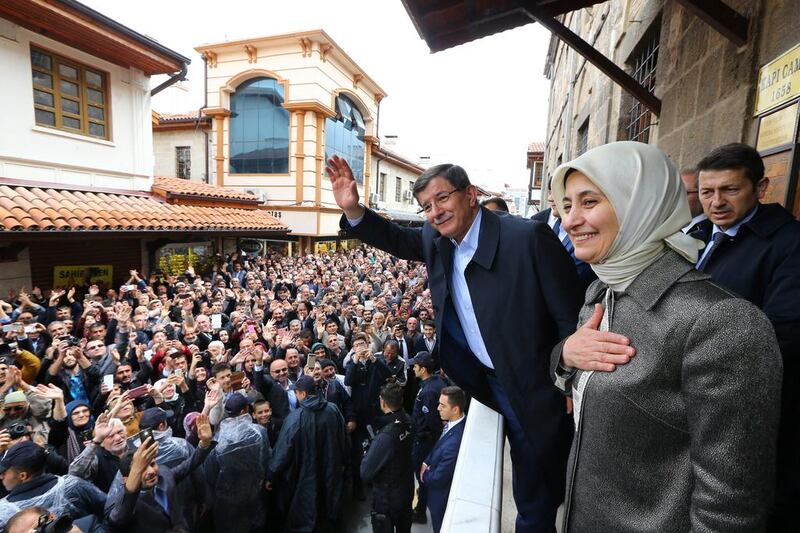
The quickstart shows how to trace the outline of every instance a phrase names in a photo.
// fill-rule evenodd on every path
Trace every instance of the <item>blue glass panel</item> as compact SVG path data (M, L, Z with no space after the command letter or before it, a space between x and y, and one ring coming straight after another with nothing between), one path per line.
M364 158L365 145L364 140L365 128L362 115L353 102L345 96L339 95L337 99L337 107L338 115L335 119L327 118L326 123L325 136L326 140L325 153L326 159L335 154L345 159L351 167L354 177L359 184L363 184Z
M287 173L289 152L289 112L282 107L284 97L283 86L272 78L254 78L240 85L231 96L230 145L230 173Z

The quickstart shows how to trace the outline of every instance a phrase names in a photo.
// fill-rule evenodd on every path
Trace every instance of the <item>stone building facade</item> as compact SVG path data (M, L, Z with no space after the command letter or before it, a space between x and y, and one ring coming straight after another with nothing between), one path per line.
M797 3L778 0L727 0L727 5L746 19L747 37L742 45L711 27L708 23L673 0L612 0L563 15L563 23L645 86L662 101L659 117L647 111L638 101L582 57L557 39L552 39L544 71L551 81L544 175L549 176L561 161L568 161L589 148L617 140L637 140L657 144L671 156L678 166L692 166L714 147L730 142L744 142L759 147L772 180L767 201L778 201L793 208L799 167L795 156L797 140L797 103L800 96L800 78L792 84L795 61L800 66L800 51L791 52L800 42L796 29L800 19Z

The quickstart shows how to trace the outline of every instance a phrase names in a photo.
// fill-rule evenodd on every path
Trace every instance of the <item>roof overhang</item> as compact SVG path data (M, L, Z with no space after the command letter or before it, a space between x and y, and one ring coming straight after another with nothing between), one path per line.
M180 71L192 61L188 58L74 0L1 0L0 5L0 16L30 30L120 66L138 68L148 75L168 74Z
M545 27L632 95L656 115L660 115L661 101L629 74L567 27L557 17L563 14L603 2L599 0L401 0L421 37L426 41L433 53L536 21ZM739 47L748 41L748 20L720 0L679 0L677 1Z

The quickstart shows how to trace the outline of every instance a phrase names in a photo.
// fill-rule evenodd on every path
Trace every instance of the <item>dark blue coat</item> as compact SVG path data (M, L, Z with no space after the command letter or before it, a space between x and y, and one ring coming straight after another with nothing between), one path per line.
M421 463L431 450L434 444L441 434L443 425L438 409L438 404L441 390L447 385L439 375L433 375L420 383L420 388L416 396L412 413L415 428L414 449L414 457L417 467Z
M429 468L423 476L423 482L428 488L428 507L431 513L432 525L435 533L439 532L446 509L450 490L466 420L464 419L439 439L424 462Z
M793 508L800 500L800 483L796 474L800 471L800 456L796 453L800 445L800 396L797 391L800 380L800 224L788 211L778 204L760 204L753 218L742 226L735 237L720 244L717 250L712 251L704 270L717 283L737 293L761 309L768 317L774 328L784 363L781 424L778 445L778 500L785 509L779 512L785 514L793 512ZM713 224L708 220L701 223L700 230L691 235L706 242L710 240Z
M550 351L563 338L574 332L583 297L580 282L570 257L547 224L511 216L501 217L482 207L482 219L477 250L465 273L480 331L498 377L538 459L538 464L554 500L563 496L566 462L572 435L572 420L566 415L564 398L552 384L549 368ZM402 259L424 261L427 265L431 295L440 344L441 366L448 376L468 394L490 407L499 410L488 384L486 369L470 351L450 295L454 245L427 223L421 228L402 228L367 209L361 223L352 228L343 216L340 224L349 234Z

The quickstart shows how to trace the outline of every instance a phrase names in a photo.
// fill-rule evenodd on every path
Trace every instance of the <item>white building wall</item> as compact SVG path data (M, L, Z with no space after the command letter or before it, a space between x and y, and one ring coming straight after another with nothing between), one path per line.
M15 103L4 107L3 126L0 130L0 177L59 183L71 185L130 190L149 190L152 182L153 158L150 106L149 79L140 70L122 68L0 19L3 29L0 35L0 64L3 68L3 81L0 85L0 100ZM30 55L30 47L32 43L40 47L107 73L110 90L110 115L111 137L106 141L35 125Z
M154 169L154 176L177 177L176 146L189 146L191 150L191 170L190 179L194 181L202 181L207 182L206 167L206 134L201 130L188 129L184 130L162 131L153 131L153 151L155 160Z
M381 179L381 175L385 173L386 188L384 201L379 194L377 208L384 209L402 211L412 213L416 213L419 207L415 199L406 200L406 191L412 191L412 184L418 177L417 173L388 160L379 160L379 155L373 154L371 165L372 167L371 174L372 184L370 187L370 193L378 193L379 189L378 183ZM399 176L401 183L401 197L400 202L396 201L396 181Z

